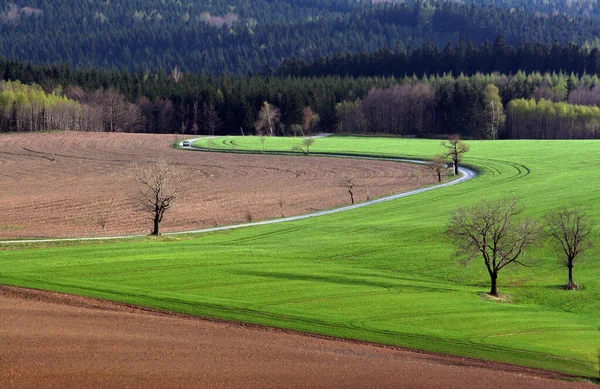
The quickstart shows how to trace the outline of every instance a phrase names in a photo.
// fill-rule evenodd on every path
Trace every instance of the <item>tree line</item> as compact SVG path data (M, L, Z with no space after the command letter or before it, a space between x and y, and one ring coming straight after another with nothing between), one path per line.
M38 66L0 59L0 73L7 80L18 81L25 85L37 85L36 93L44 92L53 99L65 98L80 105L70 115L80 121L68 127L88 131L114 131L222 135L253 134L259 132L256 123L265 102L278 111L278 123L262 133L277 135L298 135L313 131L391 134L401 136L428 137L459 133L466 137L482 139L513 138L599 138L596 109L600 102L600 81L597 75L556 73L520 72L510 76L497 73L453 76L449 74L418 77L301 77L266 75L213 77L203 74L184 73L108 71L93 69L74 70L67 66ZM27 97L12 97L3 103L3 120L0 131L46 130L49 122L41 119L31 121L22 103L28 99L34 102L34 117L52 105L32 95Z

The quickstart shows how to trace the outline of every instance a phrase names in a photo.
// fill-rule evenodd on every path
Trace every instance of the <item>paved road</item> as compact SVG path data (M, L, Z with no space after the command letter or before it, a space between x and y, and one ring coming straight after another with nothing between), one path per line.
M474 178L477 174L474 170L462 167L458 169L461 174L460 177L452 181L424 188L385 197L361 203L328 210L321 211L308 214L256 222L217 227L185 231L164 233L165 236L171 235L194 234L213 232L227 230L294 221L333 214L347 211L385 202L426 192L431 190L438 189L458 184ZM23 240L8 240L0 241L0 244L31 243L63 242L78 241L110 240L129 239L142 237L147 235L125 235L121 236L103 237L37 239ZM420 164L427 164L427 162L413 159L385 158L366 157L341 155L328 154L327 156L349 158L404 162ZM202 138L187 139L191 143ZM187 149L197 149L192 146L184 148ZM179 145L183 148L183 140Z

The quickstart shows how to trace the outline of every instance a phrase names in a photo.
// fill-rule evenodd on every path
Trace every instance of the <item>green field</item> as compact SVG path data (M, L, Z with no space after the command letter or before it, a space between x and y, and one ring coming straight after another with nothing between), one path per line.
M487 299L488 275L480 259L464 267L444 233L450 211L462 205L509 196L520 198L528 216L542 218L548 211L568 204L591 204L594 219L600 223L600 181L600 141L473 141L465 161L483 174L466 183L360 209L307 220L194 236L167 237L115 243L20 248L18 244L0 252L0 283L73 293L201 315L256 323L543 368L588 377L598 377L600 340L600 262L597 251L591 252L575 267L575 279L584 289L570 292L561 289L568 276L549 240L530 251L527 257L530 267L513 267L500 272L499 288L509 301L499 302ZM386 138L334 137L315 140L314 152L370 154L430 158L441 151L439 141ZM212 139L211 148L236 149L262 149L257 137ZM301 140L268 138L264 149L287 151ZM592 236L600 248L600 226Z

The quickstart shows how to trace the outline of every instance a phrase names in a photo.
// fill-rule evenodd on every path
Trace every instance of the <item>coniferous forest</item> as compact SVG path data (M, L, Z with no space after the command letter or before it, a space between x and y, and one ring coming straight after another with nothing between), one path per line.
M599 42L591 38L600 35L600 13L596 0L543 2L502 0L444 1L363 1L329 0L228 2L135 0L126 2L91 1L0 1L0 77L0 132L60 130L141 132L195 134L254 134L257 114L266 101L282 113L276 135L304 134L317 131L388 134L399 136L440 137L457 132L469 138L600 138Z
M137 0L119 1L91 0L0 0L0 54L5 57L41 64L63 63L75 67L95 67L140 70L179 70L214 74L259 72L278 67L285 58L292 58L312 62L324 56L374 51L386 47L397 51L429 42L441 47L462 37L479 44L503 34L511 45L526 42L552 44L555 40L562 44L574 43L596 45L594 38L600 36L599 14L595 0L575 2L560 1L472 0L461 2L438 0L386 1L364 0L270 0L190 1Z

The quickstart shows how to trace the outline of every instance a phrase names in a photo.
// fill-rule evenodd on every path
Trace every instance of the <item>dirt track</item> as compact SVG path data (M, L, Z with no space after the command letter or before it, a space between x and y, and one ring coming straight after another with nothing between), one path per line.
M351 177L355 182L355 194L358 201L365 201L368 189L371 198L411 189L434 181L434 176L422 166L389 162L311 157L287 157L264 155L240 155L179 151L169 147L177 139L173 135L120 134L68 132L64 133L0 135L0 238L98 236L148 233L151 225L132 201L136 193L133 165L142 166L158 156L164 157L170 164L185 172L187 177L180 198L166 216L162 226L164 232L196 229L276 217L297 215L350 203L350 198L344 183Z
M423 354L356 343L318 338L266 328L250 327L145 311L113 303L79 297L0 286L0 340L0 387L54 387L58 388L111 387L153 387L311 388L595 388L592 384L576 383L557 380L558 375L528 369L451 357Z

